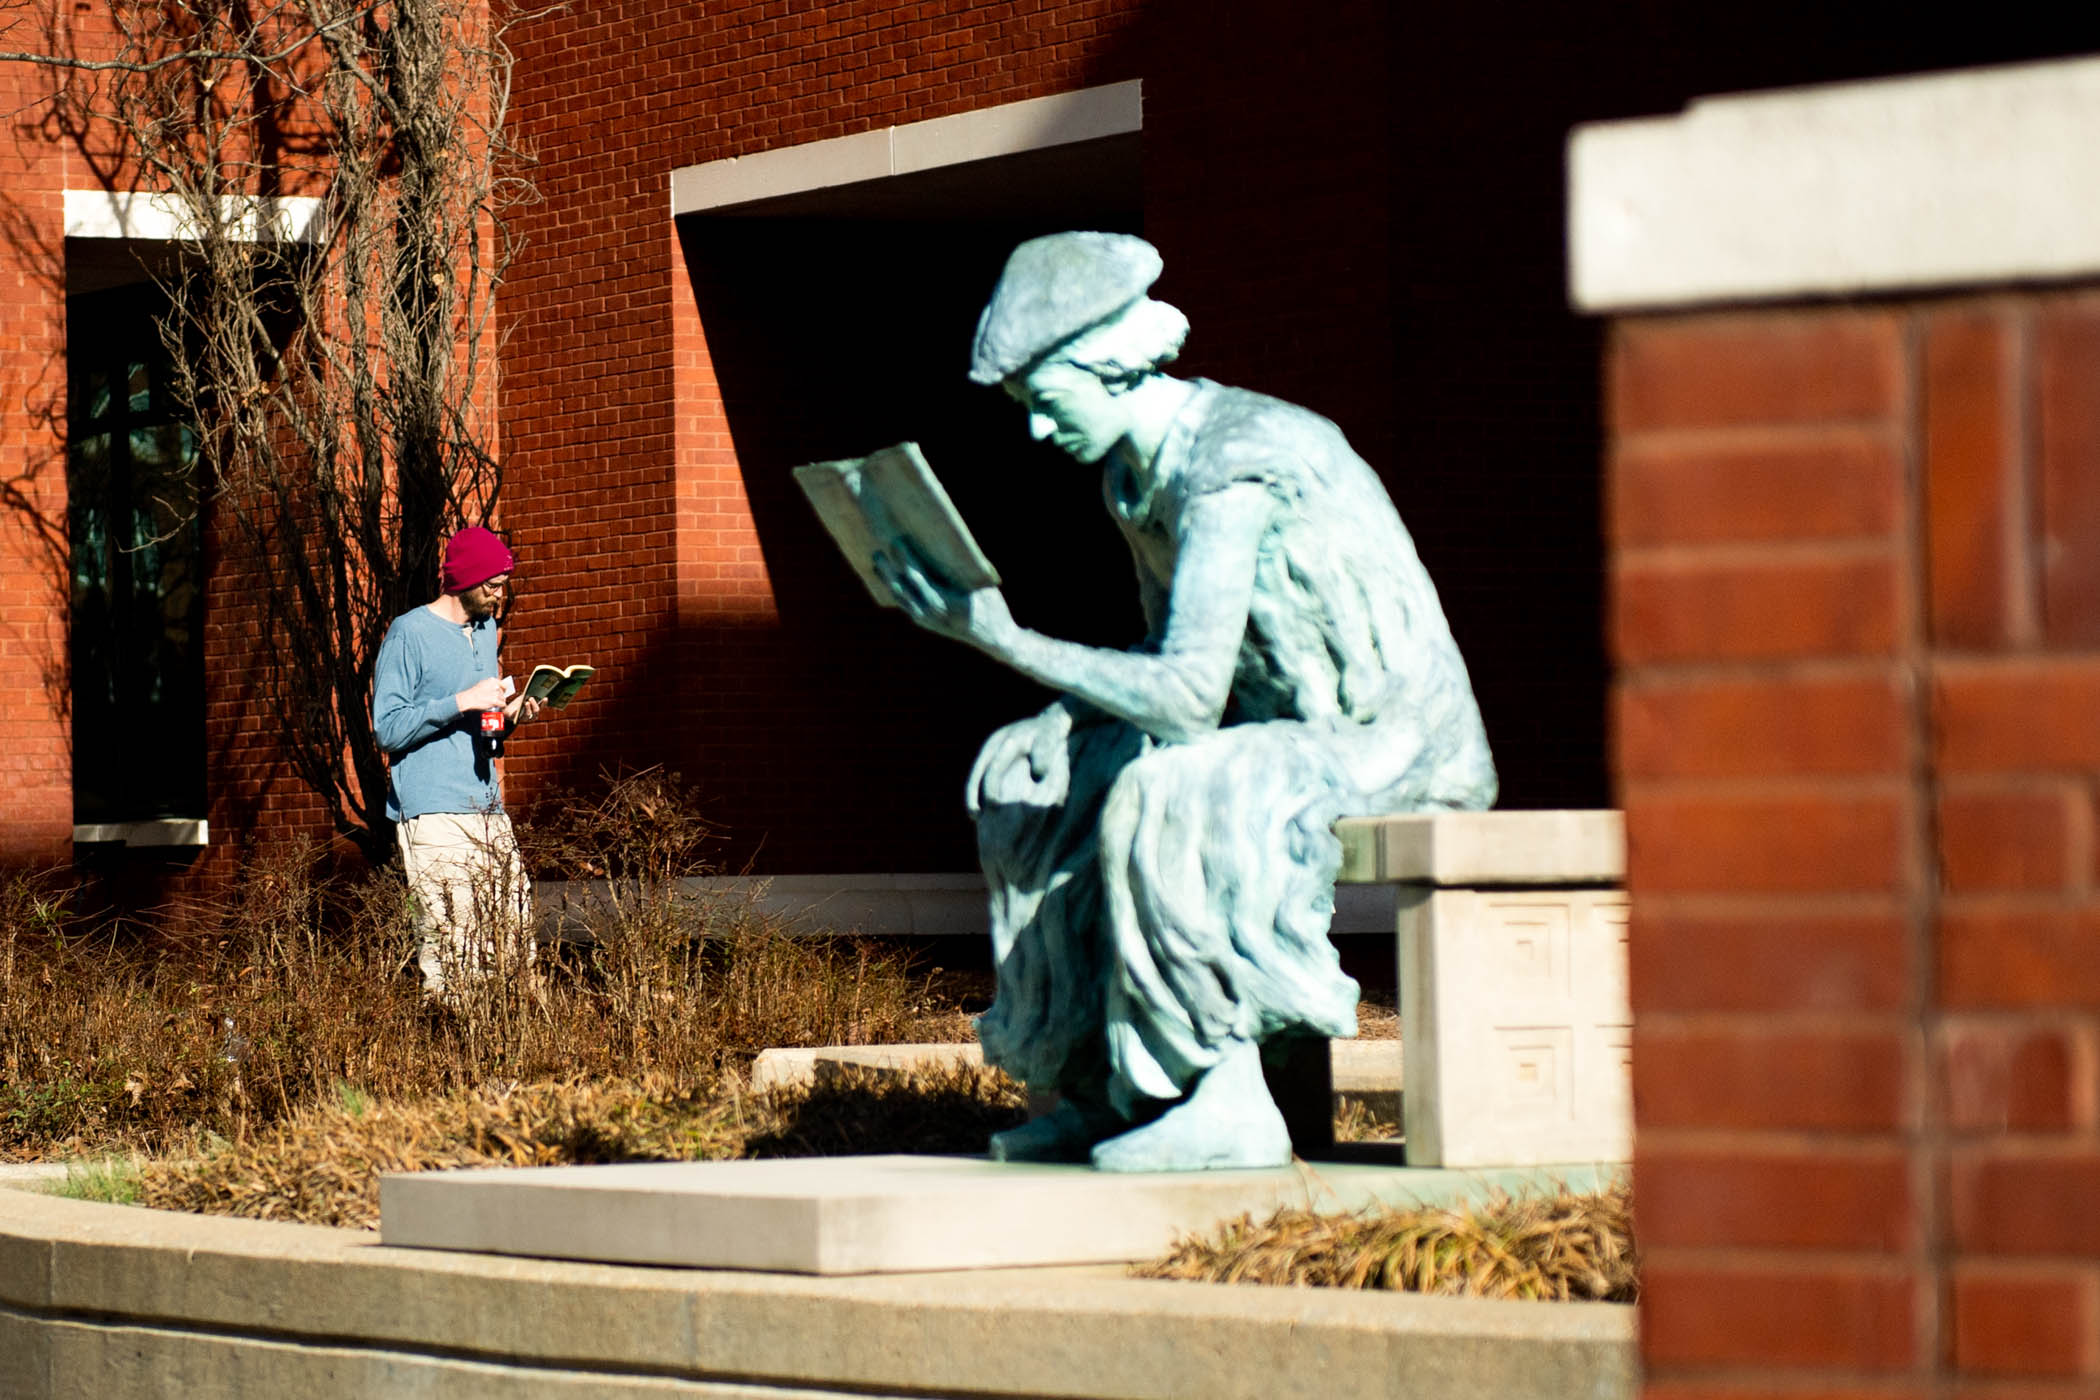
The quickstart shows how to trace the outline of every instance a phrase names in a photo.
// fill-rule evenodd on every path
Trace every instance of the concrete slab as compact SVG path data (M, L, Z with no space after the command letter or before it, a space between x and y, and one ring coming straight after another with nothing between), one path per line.
M1263 1214L1287 1204L1347 1212L1375 1204L1438 1203L1546 1188L1557 1182L1585 1190L1607 1179L1613 1169L1590 1164L1470 1172L1328 1163L1264 1170L1113 1176L1082 1166L994 1163L980 1157L871 1157L476 1170L382 1176L382 1240L389 1245L600 1261L835 1275L1020 1267L1136 1260L1162 1254L1176 1238L1248 1212Z
M814 1084L839 1067L850 1066L899 1071L945 1067L956 1064L982 1065L982 1052L979 1044L973 1043L916 1043L862 1046L779 1047L762 1050L753 1062L750 1081L753 1092L768 1093L785 1087Z
M1623 814L1615 810L1574 810L1417 813L1346 819L1335 825L1344 850L1341 883L1414 883L1451 887L1616 885L1624 881L1625 847Z
M1405 1061L1402 1041L1395 1039L1371 1040L1356 1039L1330 1041L1331 1086L1337 1114L1346 1103L1354 1102L1383 1119L1397 1124L1403 1120Z
M0 1163L0 1188L43 1190L62 1182L67 1178L68 1168L65 1163L39 1162L35 1163Z
M1397 1039L1364 1040L1366 1039L1330 1041L1333 1086L1337 1096L1399 1091L1404 1081L1404 1061L1403 1042Z
M957 1064L982 1064L981 1046L973 1043L916 1043L860 1046L774 1047L761 1051L753 1062L750 1081L753 1092L767 1093L785 1087L812 1084L836 1067L849 1066L903 1070ZM1401 1040L1367 1040L1330 1041L1333 1088L1337 1098L1389 1096L1399 1093L1404 1079L1404 1054Z

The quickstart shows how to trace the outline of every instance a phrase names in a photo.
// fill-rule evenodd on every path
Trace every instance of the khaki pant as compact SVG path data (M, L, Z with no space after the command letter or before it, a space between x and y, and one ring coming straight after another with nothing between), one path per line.
M418 958L427 994L436 995L493 974L513 973L531 967L535 953L530 919L532 884L522 863L508 815L500 813L432 813L403 820L396 829L406 878L416 906L421 933Z

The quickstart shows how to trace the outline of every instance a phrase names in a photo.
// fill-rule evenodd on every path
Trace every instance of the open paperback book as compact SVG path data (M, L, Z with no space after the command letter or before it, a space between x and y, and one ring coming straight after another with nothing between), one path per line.
M861 458L817 463L794 468L794 476L831 535L878 605L900 606L874 569L873 556L901 540L920 561L953 587L964 591L997 586L1001 580L913 442L904 442Z
M542 665L535 668L526 682L524 693L526 698L541 700L547 707L558 710L565 708L596 671L592 666L579 664L564 668Z

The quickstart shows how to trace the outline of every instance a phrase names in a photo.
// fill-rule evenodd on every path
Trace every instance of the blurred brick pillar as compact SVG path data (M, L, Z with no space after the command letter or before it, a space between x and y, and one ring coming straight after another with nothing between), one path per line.
M1845 303L1790 295L1780 254L1766 289L1676 297L1709 304L1694 313L1611 306L1606 387L1616 766L1630 831L1637 1224L1646 1256L1641 1335L1651 1400L1909 1397L2027 1400L2100 1394L2100 911L2095 834L2100 775L2100 246L2088 274L2036 289L2010 267L1928 295L1865 284ZM1792 97L1824 160L1844 161L1847 113ZM1816 246L1821 210L1774 210L1772 247ZM1735 152L1750 182L1764 178L1753 153ZM2073 75L2100 95L2100 64ZM1798 258L1806 282L1830 264ZM1883 131L1909 122L1899 102Z
M1632 882L1638 1223L1648 1255L1642 1341L1656 1382L1745 1367L1897 1374L1914 1368L1930 1264L1931 1149L1922 1135L1928 856L1919 700L1918 538L1910 496L1914 389L1906 314L1852 309L1622 321L1609 348L1617 764L1628 816ZM1710 1393L1657 1384L1661 1396Z
M2100 1383L2100 1140L2094 1135L2100 1028L2100 906L2094 838L2100 755L2100 292L2067 292L1622 320L1612 330L1609 384L1617 757L1631 840L1638 1220L1648 1257L1643 1343L1657 1397L1766 1394L1746 1376L1915 1379L1940 1372Z

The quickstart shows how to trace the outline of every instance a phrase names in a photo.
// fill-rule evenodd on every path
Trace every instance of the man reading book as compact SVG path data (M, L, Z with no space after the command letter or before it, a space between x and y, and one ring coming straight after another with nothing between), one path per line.
M514 727L538 715L542 702L522 694L512 699L500 677L498 619L515 557L494 533L478 526L462 529L446 543L441 591L435 600L394 620L377 657L372 710L373 729L390 762L390 808L421 931L418 960L427 996L439 997L493 973L529 966L534 956L529 919L531 889L504 806L496 760Z

